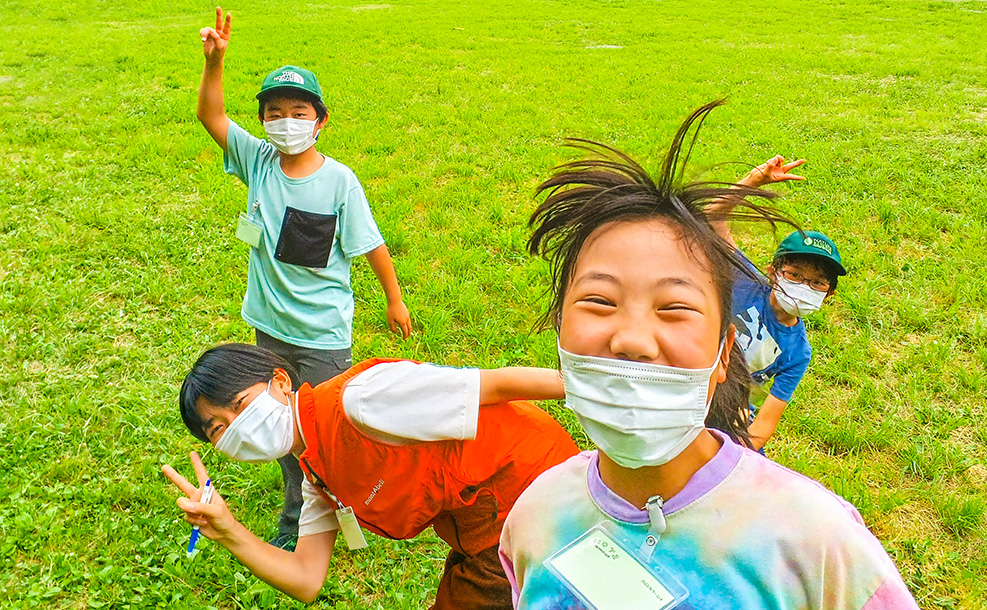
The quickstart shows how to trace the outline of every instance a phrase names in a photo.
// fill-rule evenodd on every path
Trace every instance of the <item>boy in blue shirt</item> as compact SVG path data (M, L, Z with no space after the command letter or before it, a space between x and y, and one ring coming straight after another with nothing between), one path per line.
M215 27L200 29L205 64L197 102L197 118L224 152L224 169L248 185L248 211L240 216L236 236L250 245L248 280L241 315L255 330L257 344L282 356L298 370L301 380L315 385L349 369L354 300L350 282L350 259L365 255L387 298L387 317L390 328L407 339L412 328L386 245L376 225L359 181L349 168L318 152L313 146L328 117L319 84L311 71L289 65L267 75L258 94L258 114L270 141L255 138L226 116L222 80L223 63L230 36L232 16L217 6ZM285 486L285 505L279 520L279 534L271 544L292 548L297 536L303 476L296 459L290 454L280 460Z
M763 402L756 412L752 404L752 420L749 430L755 448L763 452L763 447L774 432L786 407L809 365L812 352L801 317L816 310L835 292L839 277L847 274L836 246L825 234L815 231L793 232L781 242L766 270L767 285L758 284L742 273L736 273L733 294L733 314L736 327L736 340L742 348L755 385L752 396L763 396ZM743 186L760 187L771 183L805 178L788 172L805 163L801 160L786 164L783 157L777 156L752 170L738 184ZM719 234L743 256L750 270L759 275L760 271L737 247L728 225L724 222L713 223Z

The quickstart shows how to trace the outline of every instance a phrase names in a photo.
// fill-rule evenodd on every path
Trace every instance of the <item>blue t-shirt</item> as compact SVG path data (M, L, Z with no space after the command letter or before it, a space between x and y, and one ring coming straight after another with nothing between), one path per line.
M282 172L277 151L270 143L252 136L231 120L227 136L228 149L224 158L225 170L248 185L247 215L263 226L259 246L250 250L247 288L241 312L245 321L258 330L290 344L317 349L343 349L351 346L354 300L350 282L350 259L368 252L384 243L358 180L349 168L329 158L311 175L301 178L290 178Z
M733 320L737 330L736 339L743 351L754 382L763 386L773 380L769 394L785 402L789 401L807 369L811 358L811 347L808 342L804 323L800 318L796 325L789 327L781 324L770 304L771 287L757 283L738 271L734 277L733 300ZM750 270L761 275L757 268L741 253Z

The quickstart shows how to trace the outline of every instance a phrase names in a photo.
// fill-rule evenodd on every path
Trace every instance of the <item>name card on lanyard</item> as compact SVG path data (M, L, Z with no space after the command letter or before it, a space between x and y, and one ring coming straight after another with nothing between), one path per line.
M255 216L260 205L260 202L255 202L252 207L249 215L242 213L240 214L236 231L236 237L253 248L259 247L260 240L264 229L262 222Z
M670 610L688 597L688 591L675 578L660 567L642 562L636 555L622 544L601 525L597 525L545 561L546 567L565 584L567 588L592 610Z
M346 506L342 506L336 512L336 516L340 526L344 539L348 546L349 550L356 550L365 548L369 545L366 540L361 527L351 507Z

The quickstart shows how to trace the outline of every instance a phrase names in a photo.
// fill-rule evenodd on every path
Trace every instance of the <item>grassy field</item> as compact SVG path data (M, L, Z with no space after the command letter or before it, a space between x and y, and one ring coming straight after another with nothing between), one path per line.
M808 320L816 357L769 449L771 458L818 479L856 504L895 560L922 608L987 608L987 424L987 272L983 263L987 230L987 75L983 69L984 1L890 0L768 2L642 1L393 2L389 4L254 2L234 3L234 32L225 67L229 116L259 135L254 95L264 74L285 63L305 64L319 75L331 113L318 148L356 170L391 249L417 331L404 343L385 332L382 296L364 260L353 267L357 301L354 356L403 356L451 364L555 364L553 335L533 330L548 281L544 266L523 254L534 185L570 153L559 146L566 135L610 142L652 165L682 117L695 106L726 95L731 102L708 120L694 164L712 178L731 179L775 153L808 158L805 182L785 188L783 207L802 222L837 237L851 272L829 308ZM0 608L294 608L293 602L255 579L220 547L207 542L193 563L183 556L188 533L159 465L170 462L188 472L187 451L198 447L236 515L262 536L273 535L280 502L280 471L230 463L186 434L177 411L177 384L200 351L219 342L253 339L238 313L245 284L247 247L232 237L246 188L222 172L222 155L193 117L202 59L197 30L211 23L211 5L180 0L137 3L0 0L0 349L0 437ZM370 550L350 554L340 545L317 608L419 608L429 603L445 551L433 536L406 543L373 538ZM776 235L743 234L751 258L767 263Z

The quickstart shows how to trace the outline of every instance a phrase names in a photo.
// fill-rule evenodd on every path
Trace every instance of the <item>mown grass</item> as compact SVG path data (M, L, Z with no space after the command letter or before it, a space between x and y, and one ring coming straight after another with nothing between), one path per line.
M787 188L783 207L807 225L837 237L851 271L831 306L808 320L816 358L769 449L772 457L827 484L856 504L925 608L987 608L985 544L987 335L987 272L983 263L987 182L987 82L979 51L986 32L981 1L897 0L765 2L523 1L362 5L346 0L332 3L242 2L226 7L236 14L226 73L228 112L256 134L254 94L264 73L284 63L301 63L319 74L332 117L319 146L360 175L393 254L417 328L412 340L400 343L383 329L381 296L366 264L356 264L355 356L386 355L471 365L554 364L554 339L532 331L547 286L546 268L523 254L533 186L568 153L558 146L569 135L609 142L652 164L682 116L705 101L728 95L731 103L711 116L694 160L710 177L728 179L755 163L777 153L808 158L807 181ZM173 504L175 493L158 473L161 463L183 464L193 441L183 430L176 408L176 386L197 354L217 342L252 339L238 312L246 274L246 247L232 237L245 189L221 170L221 155L193 117L201 60L197 29L211 22L211 5L189 2L88 4L7 0L0 7L0 348L3 450L0 454L0 606L65 608L256 608L293 606L209 542L194 563L183 558L188 530ZM317 608L418 608L430 600L445 551L434 537L408 542L373 540L371 550L351 554L340 548ZM235 465L206 449L205 459L237 515L262 536L272 534L280 500L278 468ZM743 235L752 258L766 262L774 236Z

